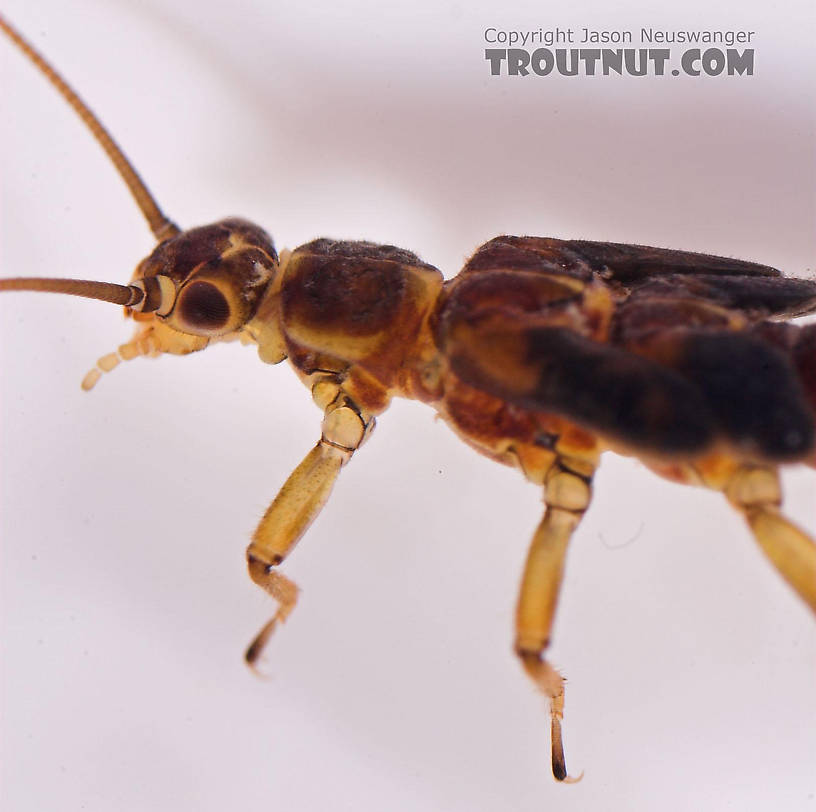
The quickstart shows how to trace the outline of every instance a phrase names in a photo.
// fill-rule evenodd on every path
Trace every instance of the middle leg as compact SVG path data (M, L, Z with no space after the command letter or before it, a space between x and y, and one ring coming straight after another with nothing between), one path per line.
M545 477L545 514L534 535L527 557L517 605L515 651L529 677L550 702L552 753L551 757L553 774L557 780L569 782L581 779L568 777L563 748L561 726L564 704L564 678L545 660L544 653L548 647L562 578L568 542L590 503L593 468L581 461L558 459Z

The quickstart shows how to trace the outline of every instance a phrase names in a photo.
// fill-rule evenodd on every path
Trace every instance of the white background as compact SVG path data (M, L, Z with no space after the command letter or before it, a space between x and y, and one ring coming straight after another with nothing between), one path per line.
M598 475L595 502L571 549L551 658L569 677L565 726L568 767L587 774L579 786L556 786L549 774L547 713L510 653L516 589L529 537L541 515L540 495L519 476L472 453L421 405L397 402L343 475L330 504L284 568L302 587L300 606L268 648L263 681L244 668L241 651L274 608L245 575L243 547L283 479L317 439L319 414L288 368L263 366L251 349L229 344L186 359L137 360L107 376L89 396L78 389L85 370L131 334L115 307L80 300L4 294L2 302L2 809L131 810L258 808L303 810L814 809L816 635L812 618L763 559L739 518L719 496L661 482L635 462L608 457ZM476 245L502 232L634 242L738 256L811 277L816 263L813 4L682 3L660 14L646 4L582 5L417 2L386 9L381 3L122 2L5 0L3 10L74 83L124 146L170 215L185 226L239 213L268 227L281 247L324 235L395 242L453 275ZM67 275L123 282L152 244L140 216L100 152L56 95L6 42L2 42L2 275ZM512 28L545 26L735 28L756 30L754 78L491 79L481 33L489 25ZM812 470L786 473L789 513L814 531Z

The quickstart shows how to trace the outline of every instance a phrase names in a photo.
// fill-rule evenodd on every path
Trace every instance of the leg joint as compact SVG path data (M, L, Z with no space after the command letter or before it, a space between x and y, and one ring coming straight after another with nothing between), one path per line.
M517 636L514 646L514 654L525 663L533 663L542 661L543 652L550 646L550 638L535 638L527 636Z
M560 509L574 513L581 514L588 508L591 500L591 479L583 475L557 465L552 468L545 478L545 500L548 507Z
M745 511L764 506L779 506L781 502L781 492L778 476L775 470L771 468L758 466L754 467L745 466L738 469L725 488L725 495L732 504L739 509Z
M322 424L322 442L344 451L353 452L357 450L373 429L375 422L373 416L367 416L350 400L346 397L338 397L326 410L325 416Z
M249 573L252 580L256 583L261 584L267 580L268 576L276 566L282 563L284 559L282 555L277 554L263 558L257 556L250 547L247 551L247 560Z

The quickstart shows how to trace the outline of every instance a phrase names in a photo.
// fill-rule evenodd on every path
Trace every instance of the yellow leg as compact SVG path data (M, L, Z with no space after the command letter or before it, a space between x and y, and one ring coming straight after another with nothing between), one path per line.
M544 652L548 648L562 578L568 542L589 504L591 496L591 470L574 463L568 465L559 461L545 477L545 515L534 535L525 565L516 612L516 637L515 650L525 670L536 686L550 701L552 747L552 769L556 780L570 782L581 779L568 777L563 749L561 727L564 704L564 679L544 658Z
M245 659L251 665L255 663L278 624L286 619L293 609L297 599L297 586L275 569L288 555L326 503L342 466L347 462L373 428L374 418L361 413L345 396L339 395L327 408L322 427L323 432L320 440L291 474L261 520L247 549L247 557L250 577L279 603L277 612L262 629L247 649Z
M774 468L745 466L737 470L725 489L726 496L733 505L743 513L760 547L782 576L805 602L816 613L816 543L803 531L794 525L780 513L781 493L777 472Z

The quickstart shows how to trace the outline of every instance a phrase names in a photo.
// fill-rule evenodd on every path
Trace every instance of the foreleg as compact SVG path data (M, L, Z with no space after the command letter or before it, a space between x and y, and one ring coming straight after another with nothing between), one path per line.
M261 630L247 649L245 659L251 665L255 663L278 624L286 620L297 600L298 586L275 569L283 562L326 503L339 473L374 427L374 417L364 413L346 396L341 393L326 407L321 439L291 474L261 520L247 549L249 576L278 602L278 608L274 616Z

